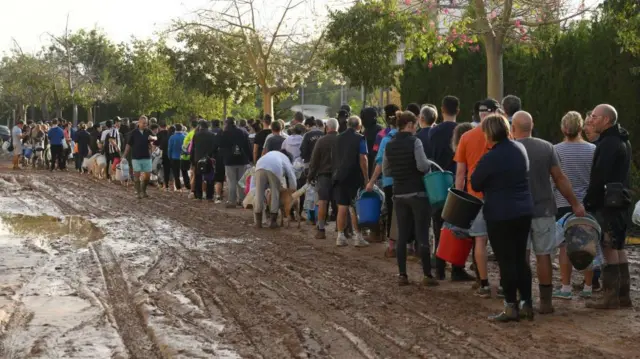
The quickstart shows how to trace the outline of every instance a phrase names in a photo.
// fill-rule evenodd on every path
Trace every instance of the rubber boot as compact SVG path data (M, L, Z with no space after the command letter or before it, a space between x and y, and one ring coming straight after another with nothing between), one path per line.
M630 293L630 282L629 263L619 264L620 276L620 280L619 299L620 307L627 308L633 307L633 304L631 300Z
M436 269L436 278L439 280L443 280L446 278L446 274L445 270L446 266L446 262L440 258L436 257L435 259Z
M530 321L533 321L535 316L534 312L533 307L530 302L531 301L527 302L529 303L522 301L522 305L520 309L519 314L520 319L526 319Z
M134 182L134 186L136 193L137 198L140 199L142 198L141 191L141 183L139 179L136 179Z
M546 285L539 285L540 297L540 305L538 310L539 314L550 314L554 312L552 301L553 286L549 285L545 286Z
M255 228L262 228L262 213L254 213L254 224Z
M141 183L141 187L142 197L144 198L148 198L149 196L147 193L147 188L149 181L147 180L143 180Z
M489 319L494 321L501 322L519 321L520 318L519 313L518 305L515 303L506 303L503 312L497 315L489 317Z
M620 270L619 265L607 265L602 271L602 279L603 295L600 299L587 302L585 307L595 309L618 309L620 306L619 294L620 288Z
M270 216L270 223L269 227L270 229L274 229L278 228L277 217L278 219L278 214L276 213L271 213Z

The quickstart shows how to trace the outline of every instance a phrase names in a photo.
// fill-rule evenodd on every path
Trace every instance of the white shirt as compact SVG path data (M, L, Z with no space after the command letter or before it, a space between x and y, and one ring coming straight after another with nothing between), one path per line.
M259 159L256 165L256 171L262 169L271 172L278 178L286 178L289 189L297 189L297 182L292 163L288 157L279 151L270 151Z
M14 149L14 153L16 148L20 154L21 154L22 144L22 130L17 125L13 127L12 132L12 141Z

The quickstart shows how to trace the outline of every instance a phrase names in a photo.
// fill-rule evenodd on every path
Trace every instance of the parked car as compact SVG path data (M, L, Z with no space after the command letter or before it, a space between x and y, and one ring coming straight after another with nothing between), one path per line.
M11 139L11 135L9 127L1 125L0 126L0 138L3 142L8 141Z

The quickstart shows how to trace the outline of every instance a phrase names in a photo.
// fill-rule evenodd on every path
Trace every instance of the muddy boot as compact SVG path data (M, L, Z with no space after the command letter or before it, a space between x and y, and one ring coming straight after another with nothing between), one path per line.
M259 228L258 229L262 228L262 213L254 213L254 224L255 228Z
M147 180L143 180L141 183L141 194L143 198L148 198L149 196L147 193L147 187L149 183L149 181Z
M317 229L316 236L315 234L315 239L326 239L326 234L324 229Z
M620 286L620 270L619 265L608 265L602 270L603 296L598 300L589 301L585 304L587 308L598 309L618 309L620 306L619 294Z
M522 305L519 312L520 319L526 319L533 322L535 314L534 313L533 306L522 301Z
M464 267L452 266L451 277L451 281L456 282L469 282L474 281L477 279L475 277L471 275L466 271Z
M633 307L630 295L630 279L629 266L628 262L623 264L619 264L620 276L620 282L619 297L620 307L627 308Z
M142 198L141 191L141 184L140 180L135 180L134 185L134 186L136 193L137 198L140 199Z
M553 287L552 285L539 285L540 297L540 304L538 310L539 314L550 314L554 312L552 301Z
M276 213L271 213L270 216L270 223L269 227L270 229L274 229L278 228L278 222L277 224L278 214Z
M493 321L501 322L520 321L518 306L516 303L506 303L503 312L499 314L494 316L490 316L489 319Z

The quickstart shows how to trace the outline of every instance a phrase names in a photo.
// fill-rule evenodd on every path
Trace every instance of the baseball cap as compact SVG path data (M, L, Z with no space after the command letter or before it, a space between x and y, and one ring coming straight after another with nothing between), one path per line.
M500 104L495 100L491 98L488 98L484 100L479 102L479 112L495 112L500 108Z

